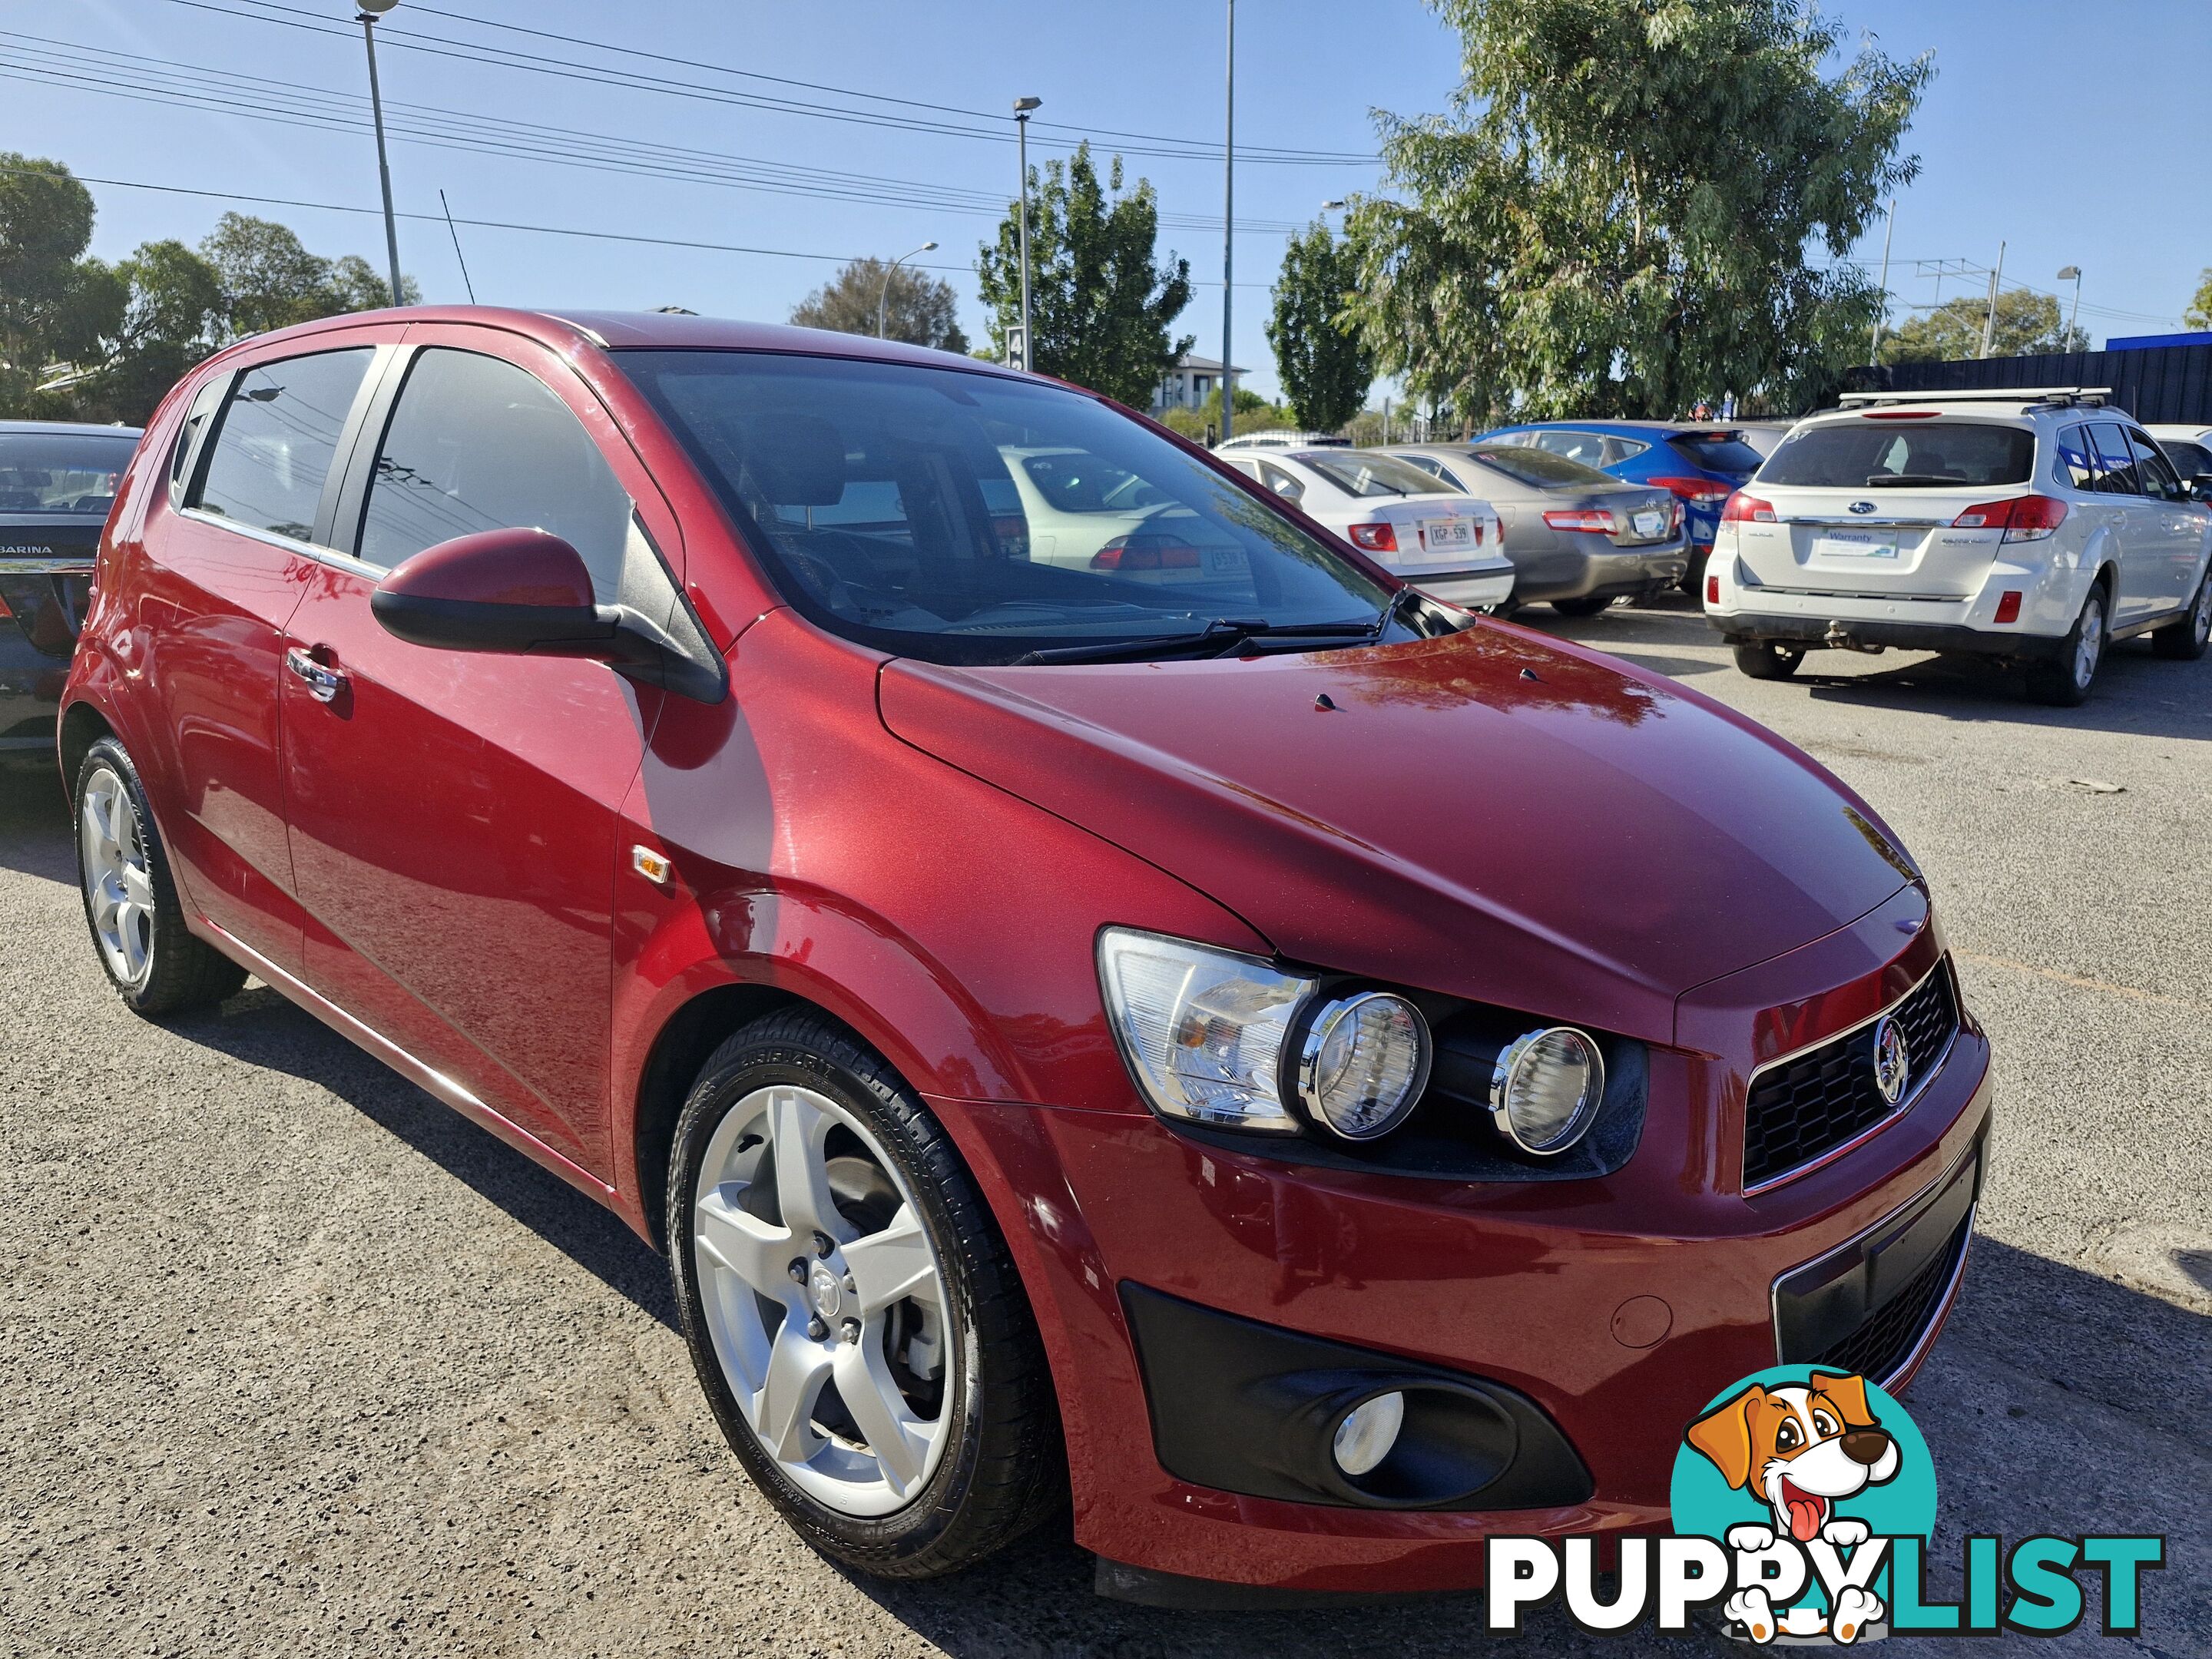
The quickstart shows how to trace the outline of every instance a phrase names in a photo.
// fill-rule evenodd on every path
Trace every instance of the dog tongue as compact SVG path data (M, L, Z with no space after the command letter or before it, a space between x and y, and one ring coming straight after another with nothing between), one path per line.
M1803 1496L1792 1496L1788 1502L1792 1535L1799 1542L1808 1542L1819 1535L1823 1504L1817 1498Z

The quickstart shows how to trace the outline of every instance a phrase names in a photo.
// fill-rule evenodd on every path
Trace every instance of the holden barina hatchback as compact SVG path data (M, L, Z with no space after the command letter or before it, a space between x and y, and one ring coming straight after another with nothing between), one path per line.
M1674 682L1425 599L1236 471L1098 397L979 363L864 339L698 319L425 308L335 319L245 342L194 372L159 410L110 517L61 728L93 945L122 996L149 1016L215 1001L254 975L617 1213L666 1252L697 1376L737 1457L808 1541L853 1569L915 1577L972 1565L1066 1503L1109 1592L1151 1600L1474 1585L1486 1534L1662 1529L1681 1427L1726 1382L1778 1361L1814 1361L1900 1386L1925 1355L1961 1276L1984 1162L1988 1063L1915 865L1867 805L1787 744ZM1060 505L1141 494L1150 530L1200 554L1166 582L1133 557L1059 561L1012 480L1041 453L1071 484Z

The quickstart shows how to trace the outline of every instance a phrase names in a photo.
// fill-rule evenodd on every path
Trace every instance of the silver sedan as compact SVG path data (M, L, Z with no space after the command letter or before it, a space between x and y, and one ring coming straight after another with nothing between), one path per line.
M1516 569L1511 605L1548 601L1561 613L1578 617L1596 614L1620 599L1649 598L1678 586L1690 557L1680 501L1666 489L1629 484L1579 462L1536 448L1477 442L1390 447L1388 453L1492 503L1504 525L1504 550Z

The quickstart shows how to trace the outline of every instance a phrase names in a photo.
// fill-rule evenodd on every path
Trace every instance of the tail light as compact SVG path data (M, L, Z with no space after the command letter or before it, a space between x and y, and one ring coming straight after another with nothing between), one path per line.
M1029 545L1027 519L1019 515L994 516L991 521L994 533L1009 557L1026 557Z
M3 595L0 595L0 621L11 617L13 614Z
M1995 622L2000 624L2014 623L2018 620L2021 611L2023 595L2021 590L2006 590L2001 596L1994 617Z
M1756 522L1762 523L1777 523L1777 515L1771 503L1739 490L1731 495L1722 514L1722 523Z
M1646 482L1654 486L1667 489L1680 500L1698 506L1709 506L1724 500L1733 493L1735 487L1723 481L1700 477L1669 476L1653 477Z
M1396 552L1398 546L1393 526L1388 522L1349 526L1348 535L1355 545L1364 550L1378 552Z
M1105 544L1090 560L1091 568L1122 572L1197 568L1200 562L1199 549L1171 536L1133 534L1115 537Z
M1684 505L1679 497L1669 501L1668 536L1680 533L1684 526L1686 515Z
M1617 522L1609 509L1563 509L1546 511L1543 515L1545 523L1552 528L1565 531L1590 532L1610 536L1617 533Z
M1955 518L1951 527L1969 529L2002 528L2003 543L2041 540L2051 536L2066 518L2069 508L2063 501L2031 493L2026 495L1971 506Z

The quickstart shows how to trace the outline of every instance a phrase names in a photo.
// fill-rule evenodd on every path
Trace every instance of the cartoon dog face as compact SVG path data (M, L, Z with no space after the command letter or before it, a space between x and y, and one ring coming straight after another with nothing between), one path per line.
M1894 1477L1900 1463L1898 1446L1869 1411L1864 1382L1860 1376L1814 1373L1807 1384L1766 1388L1755 1384L1689 1426L1686 1443L1713 1462L1730 1486L1763 1496L1775 1518L1775 1530L1803 1543L1817 1537L1833 1514L1835 1502Z

